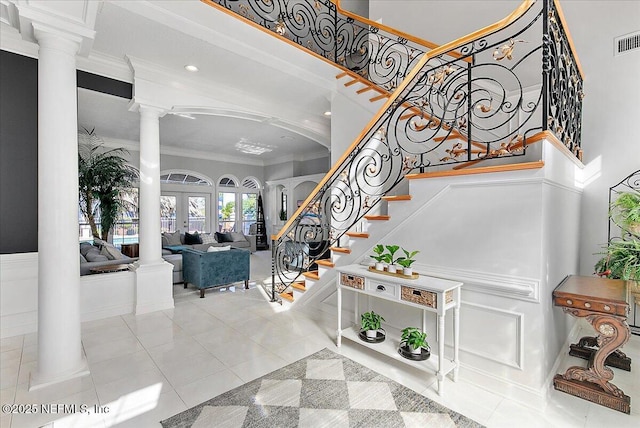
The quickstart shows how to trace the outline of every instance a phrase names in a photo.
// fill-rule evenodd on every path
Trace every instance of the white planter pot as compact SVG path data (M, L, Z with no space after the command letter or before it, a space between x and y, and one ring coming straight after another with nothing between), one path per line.
M395 273L397 272L397 268L396 265L389 265L388 268L388 272L391 273Z
M377 330L368 330L364 333L366 333L366 337L371 339L375 339L377 336Z
M375 265L375 269L380 271L384 271L384 264L380 262L376 262Z
M407 267L403 268L403 274L409 276L411 276L413 273L413 268L405 268Z
M421 354L422 351L422 347L414 348L410 346L409 345L410 352L413 354Z

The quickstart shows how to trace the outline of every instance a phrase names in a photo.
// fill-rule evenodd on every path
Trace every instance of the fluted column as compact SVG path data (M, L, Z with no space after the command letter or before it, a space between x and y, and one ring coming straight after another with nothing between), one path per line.
M140 173L139 196L139 216L140 220L139 227L139 264L156 264L162 261L162 256L160 228L160 198L161 194L160 177L160 151L159 128L159 119L163 111L159 108L141 105L139 109L140 115Z
M134 266L136 277L136 298L135 313L140 314L174 307L172 273L173 265L164 261L162 257L160 218L160 198L161 194L160 177L160 148L159 119L166 112L162 108L138 103L133 100L133 108L138 110L140 115L140 169L139 192L139 259Z
M38 370L32 374L30 388L36 388L88 373L81 346L79 257L78 252L78 166L76 56L82 39L33 23L35 37L39 44L38 75L38 339Z

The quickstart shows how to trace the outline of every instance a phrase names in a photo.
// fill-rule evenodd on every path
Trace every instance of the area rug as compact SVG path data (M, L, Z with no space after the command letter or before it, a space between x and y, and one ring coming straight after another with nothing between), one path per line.
M193 427L256 428L323 427L338 428L361 427L366 428L423 427L483 427L478 423L435 402L345 357L325 349L314 354L175 415L161 422L164 428Z

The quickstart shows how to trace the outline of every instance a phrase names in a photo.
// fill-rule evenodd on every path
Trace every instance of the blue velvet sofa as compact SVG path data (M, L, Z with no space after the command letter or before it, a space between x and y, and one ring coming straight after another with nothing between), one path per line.
M205 289L222 286L236 282L244 281L245 285L245 289L248 289L248 284L250 273L250 251L241 249L232 248L226 251L205 252L193 249L185 248L182 252L182 262L184 285L185 289L189 283L200 289L200 297L204 298Z

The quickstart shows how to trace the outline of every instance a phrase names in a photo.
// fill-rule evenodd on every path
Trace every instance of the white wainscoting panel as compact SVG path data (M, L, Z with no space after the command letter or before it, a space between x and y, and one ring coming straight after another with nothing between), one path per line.
M37 303L38 281L38 253L19 253L13 254L0 255L0 337L4 338L33 332L37 330Z
M524 369L523 357L524 353L524 314L521 313L473 303L461 300L460 321L461 326L460 333L460 350L502 364L521 370ZM452 347L454 343L445 344ZM490 330L486 326L491 326Z

